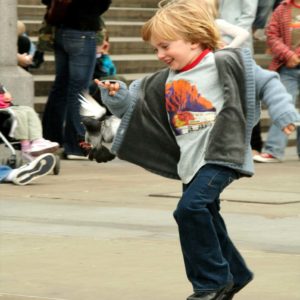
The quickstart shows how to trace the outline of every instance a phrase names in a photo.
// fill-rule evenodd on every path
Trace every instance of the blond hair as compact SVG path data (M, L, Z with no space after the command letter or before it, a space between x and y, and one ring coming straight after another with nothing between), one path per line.
M219 47L220 39L219 32L215 25L214 19L209 11L208 11L206 2L203 0L176 0L168 1L164 0L159 3L159 8L153 17L144 24L142 28L142 36L143 40L149 42L152 37L164 39L169 41L181 39L193 43L199 43L204 48L215 50Z
M219 1L217 0L195 0L198 1L205 1L207 5L208 9L212 15L214 19L218 18L219 16Z

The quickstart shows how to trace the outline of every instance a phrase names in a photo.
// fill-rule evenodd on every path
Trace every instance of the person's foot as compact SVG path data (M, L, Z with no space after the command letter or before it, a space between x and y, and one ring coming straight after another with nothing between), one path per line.
M224 293L220 299L221 300L229 300L233 299L234 295L236 294L242 289L249 283L253 280L253 274L250 279L249 277L249 280L245 281L241 286L237 286L233 285L233 287L231 289Z
M49 141L45 139L36 139L38 140L34 140L31 144L31 147L28 152L31 156L38 156L44 153L52 153L54 152L59 148L59 144L58 143Z
M187 300L222 300L223 295L227 292L232 289L233 284L232 283L216 291L208 292L196 292L188 297Z
M53 169L55 165L56 161L55 156L50 153L46 153L39 156L33 160L29 163L20 167L21 168L15 169L13 170L12 177L11 179L14 184L19 185L26 185L35 180L50 173Z
M268 153L260 153L262 154L255 155L254 154L253 159L255 162L266 163L277 163L281 162L281 160Z
M88 160L88 157L86 156L80 155L70 154L66 154L64 155L65 159L70 160Z

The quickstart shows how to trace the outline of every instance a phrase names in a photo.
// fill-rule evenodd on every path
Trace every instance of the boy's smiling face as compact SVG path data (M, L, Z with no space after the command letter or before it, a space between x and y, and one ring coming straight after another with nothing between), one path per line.
M158 38L151 37L150 43L154 48L158 59L162 61L167 64L170 69L179 71L187 65L193 62L200 54L203 50L199 44L189 42L179 39L180 40L169 41Z

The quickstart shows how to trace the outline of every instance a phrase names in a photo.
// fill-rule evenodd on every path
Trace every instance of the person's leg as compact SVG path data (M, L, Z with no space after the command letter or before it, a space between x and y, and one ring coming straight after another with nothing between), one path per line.
M279 159L283 159L288 140L288 138L283 132L283 131L273 124L269 130L268 135L263 151L274 156L274 157ZM300 69L291 69L284 67L282 67L279 72L281 81L286 88L288 93L292 95L293 101L295 104L297 96L299 93L299 75Z
M253 23L254 30L255 29L264 29L266 25L269 15L271 12L274 4L274 0L259 0L257 10L256 17Z
M4 165L0 165L0 183L3 182L7 182L7 180L6 180L9 175L12 171L12 168L8 166Z
M13 135L12 137L17 140L29 140L29 136L28 117L26 107L27 106L13 106L8 109L11 111L12 111L13 116L16 120L17 121L17 125L14 129L12 133Z
M20 168L12 170L8 178L9 182L11 182L17 185L26 185L37 179L42 177L50 173L53 169L56 163L56 159L54 155L50 153L46 153L39 156L27 164L20 167Z
M69 72L68 89L67 104L66 119L64 139L64 151L66 155L77 155L81 156L84 154L79 146L79 141L84 139L85 130L81 122L80 113L80 104L77 96L84 90L88 90L89 84L92 78L96 57L96 49L95 32L87 32L72 30L65 30L64 41L65 48L69 56Z
M256 154L260 153L262 149L263 143L261 136L261 131L260 122L258 122L254 127L252 132L251 139L251 146L252 150L257 152L259 152L254 154Z
M67 95L69 75L68 68L68 56L64 48L62 43L63 37L63 33L62 29L57 29L55 36L55 47L54 51L55 55L55 69L56 71L55 80L50 92L45 108L42 121L43 131L43 135L46 139L57 142L61 145L63 145L63 128L65 120L67 100Z
M30 47L31 43L29 37L28 37L24 35L20 35L17 40L18 52L19 54L23 54L25 53L29 54L30 50Z
M229 264L230 271L233 277L233 281L234 285L230 292L227 293L227 297L231 296L236 293L241 289L253 279L253 273L249 269L246 264L243 258L229 237L225 223L220 213L220 200L219 200L207 206L209 209L213 218L213 221L219 241L222 251L223 256ZM224 298L227 299L232 299L230 298Z
M186 270L187 276L193 286L195 292L214 291L226 286L233 281L229 263L223 255L218 235L218 231L215 225L209 206L220 198L219 196L223 189L238 177L235 171L221 166L211 165L204 165L199 171L191 183L185 186L183 194L174 213L174 217L178 225L180 239Z

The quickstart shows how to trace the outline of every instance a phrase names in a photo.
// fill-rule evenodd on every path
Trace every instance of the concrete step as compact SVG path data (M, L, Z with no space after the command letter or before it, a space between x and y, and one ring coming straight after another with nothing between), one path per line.
M106 20L126 21L135 20L144 21L150 18L154 14L155 10L154 8L130 7L111 7L104 15L103 13L103 18ZM18 18L22 20L30 20L41 21L46 11L46 7L43 5L17 5L18 13Z
M157 7L157 5L159 1L155 0L113 0L113 6L122 7L149 7L147 8ZM18 4L21 5L39 5L41 4L41 0L17 0Z
M54 80L54 74L47 74L49 75L41 74L33 74L34 83L35 95L36 97L41 98L39 97L46 98L49 93L49 92ZM151 73L130 73L124 74L121 73L117 74L125 78L125 82L129 84L134 80L143 77Z
M139 37L112 37L109 39L110 43L110 51L109 51L111 55L133 54L153 54L154 52L153 47L147 43L146 43ZM31 40L35 43L37 43L38 38L36 37L31 37ZM49 55L53 55L52 51L45 54Z
M140 33L141 27L144 23L145 22L137 21L106 21L105 24L106 22L107 29L111 37L115 36L120 37L124 37L128 36L132 37L136 37L140 36ZM25 23L26 27L27 34L30 36L36 36L40 27L41 27L41 20L20 20Z
M115 64L118 73L150 73L155 71L164 67L164 65L161 61L157 60L155 54L132 54L128 55L111 55L112 60ZM33 69L32 72L34 74L54 74L55 72L54 55L45 55L45 62L37 69Z

